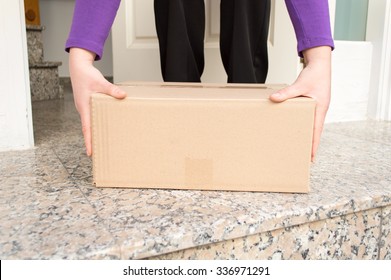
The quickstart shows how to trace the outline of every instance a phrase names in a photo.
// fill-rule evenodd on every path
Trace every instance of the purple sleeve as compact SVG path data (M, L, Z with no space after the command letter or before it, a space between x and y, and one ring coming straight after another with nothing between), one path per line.
M334 44L331 33L330 20L328 2L327 0L285 0L288 11L295 30L298 45L297 47L299 55L302 56L302 52L307 49L319 46L329 46L334 50Z
M101 59L103 52L103 46L108 36L119 6L121 0L76 0L72 24L69 36L66 42L65 48L68 53L70 48L75 47L86 49L96 54L96 60Z

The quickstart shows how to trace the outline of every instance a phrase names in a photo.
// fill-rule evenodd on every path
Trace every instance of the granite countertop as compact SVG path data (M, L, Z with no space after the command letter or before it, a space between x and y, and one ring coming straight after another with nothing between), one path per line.
M391 205L391 122L365 121L326 125L317 159L311 170L311 193L303 194L163 190L115 189L98 189L93 186L91 180L91 160L85 155L78 116L69 96L64 100L34 103L34 124L37 148L31 150L0 153L0 234L0 259L135 259L146 258L180 250L291 226L334 217L369 209Z

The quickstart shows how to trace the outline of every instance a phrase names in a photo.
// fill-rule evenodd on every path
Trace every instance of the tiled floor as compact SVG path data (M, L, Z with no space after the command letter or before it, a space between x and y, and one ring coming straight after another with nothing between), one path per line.
M78 114L74 107L72 96L68 88L64 100L41 101L33 104L33 112L36 149L0 153L0 259L46 259L145 258L157 256L161 258L378 258L391 258L391 123L371 121L326 125L317 161L311 168L311 194L288 194L163 190L97 189L91 183L91 160L85 155Z

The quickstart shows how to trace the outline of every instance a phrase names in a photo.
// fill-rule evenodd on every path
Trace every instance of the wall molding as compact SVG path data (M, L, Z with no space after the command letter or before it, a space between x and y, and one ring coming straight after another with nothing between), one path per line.
M384 27L385 27L383 39L382 63L380 72L379 83L379 89L377 107L376 119L385 120L391 120L391 4L388 0L386 10Z

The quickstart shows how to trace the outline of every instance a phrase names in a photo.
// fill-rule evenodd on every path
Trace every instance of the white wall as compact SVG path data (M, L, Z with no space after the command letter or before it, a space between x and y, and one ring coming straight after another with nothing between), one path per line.
M391 120L391 38L391 1L387 0L369 0L366 40L371 41L373 45L373 59L371 71L372 79L371 77L370 94L368 112L369 117L380 120Z
M30 148L34 146L33 136L30 90L29 84L28 63L26 37L25 25L23 7L23 0L4 1L0 0L0 37L2 41L0 45L0 143L0 151L9 150Z
M326 119L327 122L357 120L371 118L381 120L391 120L391 1L387 0L369 0L365 42L358 42L336 41L336 48L333 54L332 98L328 115Z
M329 110L326 119L327 123L333 122L352 121L366 120L369 96L372 58L372 42L366 42L340 41L335 41L335 49L332 56L332 78L331 101Z
M60 61L64 64L59 67L59 77L69 77L69 72L68 55L64 50L65 43L69 33L72 20L74 6L75 0L40 0L40 12L41 24L47 28L43 32L44 55L44 59L50 61ZM104 76L113 76L112 57L112 51L111 34L106 43L102 61L96 62L96 67L101 71Z

